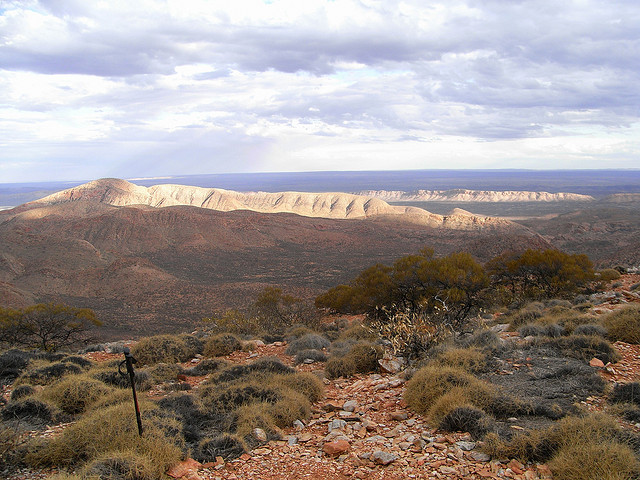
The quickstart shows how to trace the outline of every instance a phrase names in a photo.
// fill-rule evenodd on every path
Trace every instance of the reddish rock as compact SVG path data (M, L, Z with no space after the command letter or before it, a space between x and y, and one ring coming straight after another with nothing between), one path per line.
M345 440L337 440L335 441L328 442L323 445L323 451L328 454L334 456L344 453L349 450L350 446L349 442Z
M180 478L185 476L192 472L197 472L198 469L202 467L201 463L191 458L189 458L172 466L167 472L167 476L168 475L174 478Z
M605 366L603 362L599 359L594 357L590 360L589 365L593 367L600 368L604 368Z

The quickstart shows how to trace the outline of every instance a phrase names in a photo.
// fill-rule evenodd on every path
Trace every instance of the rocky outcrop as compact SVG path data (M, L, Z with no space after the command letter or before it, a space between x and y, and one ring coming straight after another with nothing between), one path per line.
M451 229L511 228L511 222L493 217L477 216L465 211L457 209L447 216L437 215L420 208L390 205L383 200L370 196L336 192L324 193L294 192L252 192L244 193L220 189L168 184L144 187L119 179L101 179L76 187L62 191L25 205L17 211L39 209L38 215L46 214L44 208L62 204L80 203L85 206L99 204L113 206L125 206L142 205L156 208L176 206L191 206L225 212L240 210L247 210L260 213L291 213L308 217L335 219L391 218L399 219L413 224Z
M359 195L369 196L381 199L387 201L430 201L473 202L548 202L571 201L578 201L582 202L595 200L592 196L572 193L557 193L522 191L489 191L458 189L451 190L419 190L410 192L400 191L374 190L363 191L356 193Z

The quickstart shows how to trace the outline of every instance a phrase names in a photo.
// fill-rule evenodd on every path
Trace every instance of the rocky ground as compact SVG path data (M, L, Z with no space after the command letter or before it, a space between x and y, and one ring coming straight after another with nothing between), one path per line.
M552 478L550 470L543 464L524 465L513 459L491 459L481 451L481 444L473 440L467 432L450 433L439 431L409 409L403 400L405 377L400 373L377 373L325 381L327 397L314 405L312 418L305 424L301 422L283 431L281 440L270 442L227 463L221 457L204 465L189 459L174 467L168 474L176 479L195 480L227 479L231 480L252 479L272 480L279 479L345 479L349 478L372 479L500 479L531 480ZM640 381L640 346L617 342L614 346L623 358L616 364L593 366L608 383ZM640 281L640 275L627 275L616 288L604 295L598 310L605 312L631 302L640 302L640 296L629 292L629 286ZM236 351L225 358L236 363L247 363L264 356L274 356L293 367L293 357L284 354L286 343L277 342L269 345L258 345L254 351ZM29 471L12 472L8 480L21 480L48 477L52 471ZM581 403L589 410L602 410L607 407L602 397L589 397ZM100 362L118 357L122 355L88 352L87 357ZM322 372L323 363L297 365L298 370ZM195 390L206 377L187 377L182 380L189 382ZM167 394L159 387L143 394L156 399ZM63 426L51 427L40 435L55 435ZM520 342L520 338L511 334L504 334L505 341ZM511 420L513 430L524 430L517 418ZM640 425L624 424L626 428L640 431ZM514 363L506 368L516 369L522 366ZM10 391L6 388L2 395L8 398ZM199 361L195 359L187 367Z

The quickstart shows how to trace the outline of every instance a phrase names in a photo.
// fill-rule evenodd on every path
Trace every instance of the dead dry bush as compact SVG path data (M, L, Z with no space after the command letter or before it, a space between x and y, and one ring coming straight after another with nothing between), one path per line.
M204 439L200 444L196 452L195 459L201 462L208 462L215 461L218 456L226 460L230 460L236 458L245 453L246 449L244 442L238 436L230 434L223 434L215 437Z
M52 404L46 401L31 397L27 397L16 401L9 402L1 412L3 420L8 421L15 421L36 427L41 427L61 420L62 416L62 412Z
M153 480L157 479L157 470L153 464L153 459L149 456L134 452L125 450L125 451L112 452L102 455L90 462L82 471L80 477L87 480L92 480L96 479L105 480Z

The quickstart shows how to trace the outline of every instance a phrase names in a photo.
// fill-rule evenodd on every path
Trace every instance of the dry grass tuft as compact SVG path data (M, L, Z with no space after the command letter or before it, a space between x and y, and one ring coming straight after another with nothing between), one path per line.
M172 363L183 362L189 360L191 351L183 339L177 335L156 335L158 336L147 337L142 339L131 348L131 352L140 365L151 365L162 362L167 363Z
M204 355L207 357L219 357L228 355L231 353L242 349L242 343L238 337L229 333L221 333L208 338L204 346Z
M53 384L45 388L40 394L42 398L54 404L64 412L68 414L78 414L84 412L93 405L115 390L111 387L109 387L102 382L93 378L87 374L76 375L68 376Z
M426 366L417 371L407 384L404 399L412 409L420 414L428 416L433 405L439 398L456 388L458 398L466 397L469 403L475 407L484 408L490 404L495 394L496 388L459 368L449 367Z
M602 322L608 333L608 338L612 341L622 341L627 343L640 344L640 305L636 304L626 306L607 315Z

